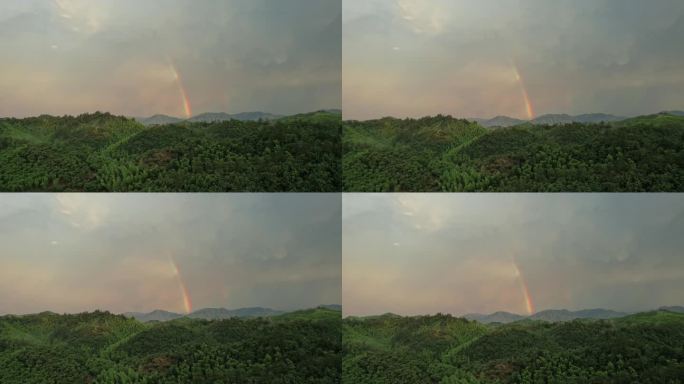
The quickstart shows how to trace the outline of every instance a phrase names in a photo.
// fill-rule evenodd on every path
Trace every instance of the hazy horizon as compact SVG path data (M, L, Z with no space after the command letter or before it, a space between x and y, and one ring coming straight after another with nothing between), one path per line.
M185 313L182 311L177 311L159 308L143 311L114 311L104 308L95 308L85 311L64 312L60 312L49 310L38 311L27 313L0 313L0 316L18 316L35 315L46 312L49 312L57 314L70 314L68 315L83 313L91 313L97 311L123 315L131 313L144 313L142 314L151 313L157 311L162 311L179 314L184 316L204 309L219 309L236 310L250 308L262 308L275 310L285 312L290 312L317 308L322 306L331 305L340 305L342 304L330 303L322 303L318 305L278 309L257 304L245 306L227 308L225 307L209 307L193 308L193 312L189 313Z
M162 113L154 113L150 115L141 116L125 115L120 115L106 111L96 110L94 111L87 111L76 114L43 114L19 117L13 116L0 116L0 118L15 118L19 119L37 117L45 115L56 117L69 116L75 117L79 115L86 114L105 113L109 113L115 116L123 116L129 118L147 118L155 116L166 116L186 120L186 117L177 115ZM209 111L192 115L190 118L204 114L219 113L217 114L224 113L231 115L245 113L272 113L268 111L240 111L231 113L223 111ZM334 110L336 108L325 108L320 110L305 111L284 115L278 115L283 117L296 115L299 114L312 113L322 111Z
M675 194L344 194L343 199L343 312L345 316L362 316L392 313L403 315L446 313L457 315L503 311L527 315L550 309L578 310L600 308L624 312L634 312L684 304L684 261L681 257L684 241L680 234L684 228L684 202Z
M98 111L133 117L145 117L157 114L186 117L206 112L233 113L259 111L285 115L309 112L326 108L341 108L341 6L339 0L296 0L285 2L269 0L234 0L208 1L174 0L163 1L103 0L10 0L0 3L0 48L4 53L0 69L0 116L75 115Z
M673 0L653 2L613 0L585 1L506 0L494 3L471 0L350 0L343 2L343 107L346 120L365 120L387 116L403 118L442 114L466 118L489 118L500 115L528 119L544 114L559 113L574 115L586 113L605 113L620 116L633 116L682 109L681 95L684 90L683 52L674 48L684 37L684 2Z
M0 314L27 314L48 311L59 313L78 313L100 309L116 313L133 312L149 312L158 309L186 313L202 308L238 308L261 306L281 310L308 308L341 302L340 218L340 198L338 194L104 194L4 194L0 200L0 291L7 293L0 298Z
M439 314L450 315L456 317L462 317L468 315L490 315L495 313L504 312L525 317L532 316L527 313L503 310L495 310L495 311L483 313L477 312L468 312L460 313L444 311L438 311L421 313L407 314L400 314L392 312L381 312L358 315L348 314L344 314L343 317L375 317L390 314L406 317L421 316L433 316ZM664 305L651 308L643 308L635 310L625 311L618 310L608 307L579 308L572 310L565 308L547 308L536 312L531 315L533 315L540 312L558 310L566 310L571 312L575 312L585 310L594 310L598 309L618 312L622 312L628 314L632 314L657 310L662 307L672 307L670 306L684 307L684 304L674 305Z
M437 116L437 115L450 116L457 119L464 119L468 120L477 119L490 120L499 117L507 117L526 121L530 121L543 116L554 115L563 115L574 116L598 114L605 114L602 112L598 112L576 113L572 114L561 112L549 112L551 113L546 113L536 116L532 119L515 117L514 116L502 115L474 116L461 116L445 113L437 113L432 115L400 116L396 116L388 115L359 120L360 121L365 121L376 120L384 118L414 119L418 119ZM684 112L684 108L679 109L657 111L636 115L612 115L618 117L626 118L627 119L642 116L653 115L665 112ZM354 119L345 119L348 120L356 120ZM605 113L610 116L611 114Z

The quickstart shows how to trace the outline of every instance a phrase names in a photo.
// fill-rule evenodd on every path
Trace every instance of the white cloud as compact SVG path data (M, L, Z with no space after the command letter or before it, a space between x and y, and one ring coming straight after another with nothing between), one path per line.
M57 202L56 207L57 212L65 216L68 221L75 227L87 230L91 230L96 228L103 224L110 214L110 208L106 201L99 198L98 196L89 194L72 194L67 193L63 194L56 194L54 198Z

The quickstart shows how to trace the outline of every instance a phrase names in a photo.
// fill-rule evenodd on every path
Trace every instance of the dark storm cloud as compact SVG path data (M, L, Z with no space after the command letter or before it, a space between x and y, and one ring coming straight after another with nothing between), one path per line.
M183 194L45 194L41 195L4 195L0 207L0 287L7 294L0 298L0 313L23 313L47 310L66 312L100 309L115 311L147 311L157 308L180 311L184 310L178 279L171 263L176 261L195 308L208 307L237 307L258 305L284 309L304 308L326 303L340 303L340 241L340 195L328 194L211 194L205 195Z
M635 115L683 108L681 96L684 91L684 51L677 48L684 37L684 3L676 0L665 0L652 2L611 0L588 1L503 0L498 2L433 0L351 0L344 3L344 106L346 118L368 118L386 115L407 116L446 113L464 117L475 116L489 117L499 114L528 118L522 88L526 88L535 114L604 112L622 115ZM517 80L516 67L522 78Z
M338 0L222 0L218 1L162 0L148 1L116 0L80 0L18 1L0 3L0 48L4 52L0 75L0 115L24 116L45 113L62 114L104 110L127 115L148 115L153 113L184 114L182 99L171 65L175 66L186 89L194 113L213 111L236 112L258 110L285 114L339 107L341 94L341 7Z
M502 310L526 314L527 307L522 284L527 283L535 310L559 308L578 309L601 307L625 311L653 309L663 305L681 305L684 300L684 260L681 255L684 244L681 234L684 229L684 202L679 195L597 194L526 195L506 194L419 194L365 195L344 196L343 229L343 304L346 315L364 315L391 312L404 314L492 312Z

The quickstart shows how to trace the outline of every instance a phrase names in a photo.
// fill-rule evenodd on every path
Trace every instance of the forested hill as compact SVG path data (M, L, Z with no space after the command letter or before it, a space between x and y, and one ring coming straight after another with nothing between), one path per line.
M328 112L316 112L267 121L186 122L146 127L132 119L99 113L59 117L44 116L22 119L0 118L0 191L275 191L339 191L341 187L341 115Z
M470 320L476 320L482 323L508 323L525 319L534 320L539 320L555 322L560 321L568 321L576 319L608 319L626 316L627 313L603 309L591 309L575 311L561 310L555 310L554 309L537 312L529 316L523 316L516 314L501 311L486 315L484 314L469 314L462 316Z
M534 125L528 123L505 128L487 129L477 123L445 116L411 119L386 118L362 122L344 121L343 150L344 191L360 191L603 191L684 191L684 117L665 113L608 123L574 123L562 125Z
M266 318L215 320L180 319L163 323L142 323L124 316L101 312L67 315L48 313L33 315L0 317L0 384L85 383L247 383L339 383L341 375L341 312L323 308L317 308Z
M135 312L129 312L123 313L124 316L134 318L142 322L155 321L168 321L178 319L185 317L193 319L218 320L232 318L244 318L269 317L286 314L288 311L275 310L271 308L257 307L247 307L245 308L228 309L224 308L204 308L196 310L188 314L183 314L171 312L163 310L155 310L149 313ZM327 309L332 309L337 311L341 311L341 305L330 304L332 305L322 305L318 308Z
M434 384L577 383L632 383L655 384L684 382L684 314L666 311L654 311L607 320L576 320L565 322L550 322L526 320L504 325L485 325L478 322L446 315L407 317L388 315L369 318L347 318L343 320L343 382L362 384Z

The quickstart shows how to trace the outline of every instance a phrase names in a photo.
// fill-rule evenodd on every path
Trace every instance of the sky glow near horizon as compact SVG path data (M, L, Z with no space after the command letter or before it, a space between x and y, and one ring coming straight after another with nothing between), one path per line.
M391 312L403 315L433 314L439 312L457 315L506 311L522 314L549 309L573 310L603 308L621 311L654 310L663 305L684 305L684 259L681 254L684 244L684 201L676 194L396 194L344 194L343 199L343 310L345 315L375 315Z
M643 1L639 0L503 0L499 1L463 0L344 0L343 5L343 106L346 119L362 120L386 116L405 117L446 114L464 118L473 117L489 118L500 115L526 119L547 113L607 113L624 116L656 113L665 110L682 110L684 87L684 50L679 48L684 38L684 2L676 0Z
M0 314L22 314L46 311L74 313L99 309L115 312L166 310L182 313L206 307L234 308L260 306L282 309L297 309L340 303L341 265L340 198L337 194L3 194L0 200L0 302Z
M0 3L0 49L4 53L0 69L0 116L24 117L45 114L59 115L103 111L128 116L140 117L160 113L181 117L206 112L224 112L231 113L261 111L279 114L294 114L328 108L341 108L341 5L339 0L163 0L5 0Z

